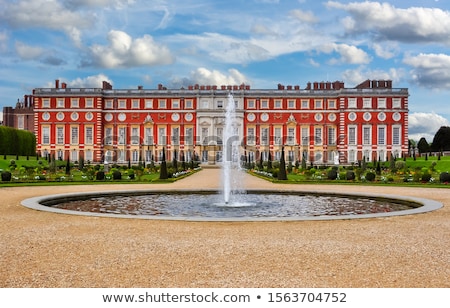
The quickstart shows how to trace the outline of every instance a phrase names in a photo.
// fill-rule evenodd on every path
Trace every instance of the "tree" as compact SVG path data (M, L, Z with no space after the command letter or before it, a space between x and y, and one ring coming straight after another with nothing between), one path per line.
M181 157L181 166L183 171L186 170L186 164L184 152L182 152L180 153Z
M283 146L281 150L280 165L278 175L278 180L287 180L288 178L287 179L286 167L284 153L285 155L284 148Z
M168 179L168 175L167 166L165 155L165 149L163 146L162 157L160 168L160 179Z
M417 144L417 147L420 154L428 152L430 148L430 146L427 141L424 137L422 137Z
M269 150L268 157L267 168L269 172L272 168L272 158L271 153Z
M177 154L177 152L178 151L174 150L173 157L172 166L175 172L178 172Z
M446 151L450 150L450 127L448 126L441 126L439 130L436 133L433 139L431 147L433 151Z
M69 158L67 158L66 165L65 173L66 175L70 175L71 165L70 167L70 162Z

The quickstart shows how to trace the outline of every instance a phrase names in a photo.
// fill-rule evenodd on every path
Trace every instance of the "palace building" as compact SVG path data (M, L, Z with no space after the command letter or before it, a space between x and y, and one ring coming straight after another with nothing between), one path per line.
M270 152L272 160L278 160L283 146L287 161L299 161L303 159L312 164L351 164L363 159L370 161L374 159L388 160L390 156L401 157L408 152L408 88L393 88L391 80L367 80L353 88L346 88L342 81L309 83L304 87L279 84L276 89L252 89L246 84L229 86L195 85L179 89L168 89L162 85L155 89L144 89L141 85L134 89L115 89L107 82L103 82L102 88L70 88L56 80L54 88L35 88L31 96L34 109L34 128L37 139L37 150L42 156L53 155L58 159L77 161L82 157L86 161L115 163L160 161L164 147L167 160L183 158L187 161L197 159L210 164L221 163L224 143L225 110L228 103L234 103L236 107L235 131L241 142L241 153L252 160L268 160Z

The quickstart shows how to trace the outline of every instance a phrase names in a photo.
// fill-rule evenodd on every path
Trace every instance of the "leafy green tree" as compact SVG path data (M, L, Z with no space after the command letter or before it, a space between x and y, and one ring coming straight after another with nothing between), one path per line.
M446 151L450 150L450 127L448 126L441 126L439 130L436 133L433 139L431 147L433 151Z
M430 146L427 141L424 137L422 137L417 144L417 146L419 153L425 153L429 151L430 150Z

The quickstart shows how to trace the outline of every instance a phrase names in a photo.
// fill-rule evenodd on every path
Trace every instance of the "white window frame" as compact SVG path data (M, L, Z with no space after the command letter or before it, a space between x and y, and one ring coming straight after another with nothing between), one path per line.
M357 108L357 99L355 98L348 98L348 108Z
M172 109L180 109L180 100L178 99L173 99L172 102Z
M70 129L70 143L73 145L78 145L79 143L79 127L77 126L71 126Z
M401 126L399 125L394 125L392 128L392 145L401 145Z
M372 98L363 98L363 108L367 109L371 109L372 107Z
M273 136L274 134L274 144L277 145L282 145L283 142L282 127L274 127Z
M159 99L158 102L158 109L166 109L166 105L167 107L166 103L167 103L166 99Z
M57 98L56 101L56 107L59 108L65 108L65 99L63 98Z
M321 127L314 127L314 144L317 145L323 145L323 128Z
M283 101L280 99L276 99L274 102L274 109L282 109L283 105Z
M85 108L93 108L94 106L94 99L92 98L86 98L85 101Z
M377 105L378 109L386 109L387 107L387 99L385 98L377 98Z
M152 145L154 144L153 127L145 127L145 141L144 139L145 145Z
M357 127L354 125L350 125L352 126L348 126L348 134L347 132L348 140L348 145L356 145L357 143Z
M371 145L372 143L372 127L369 125L365 125L362 127L363 135L363 145Z
M43 98L42 101L42 108L50 108L50 98Z
M94 142L94 127L91 125L87 126L85 126L85 133L84 140L86 145L92 145Z
M301 109L310 109L309 104L309 100L302 100L301 103Z
M45 145L49 145L50 143L51 136L50 135L50 126L42 126L42 144Z
M386 145L386 126L384 125L379 125L377 128L377 144L380 145Z
M289 100L288 101L288 109L295 109L296 107L296 101L295 99L291 99Z
M118 102L118 107L116 108L121 109L126 109L127 107L127 103L126 99L119 99Z
M153 109L153 99L145 99L145 109Z
M138 145L139 143L140 138L139 133L139 127L134 126L132 127L131 128L131 144L134 145Z
M260 109L268 109L269 107L269 100L267 99L261 99L260 102Z
M70 104L71 108L79 108L79 98L71 98L70 100Z

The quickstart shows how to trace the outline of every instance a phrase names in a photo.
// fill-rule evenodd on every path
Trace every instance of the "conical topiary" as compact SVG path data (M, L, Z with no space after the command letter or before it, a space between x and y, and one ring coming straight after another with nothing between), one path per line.
M162 158L162 159L160 167L160 175L159 179L168 179L167 165L165 157L165 150L163 147Z

